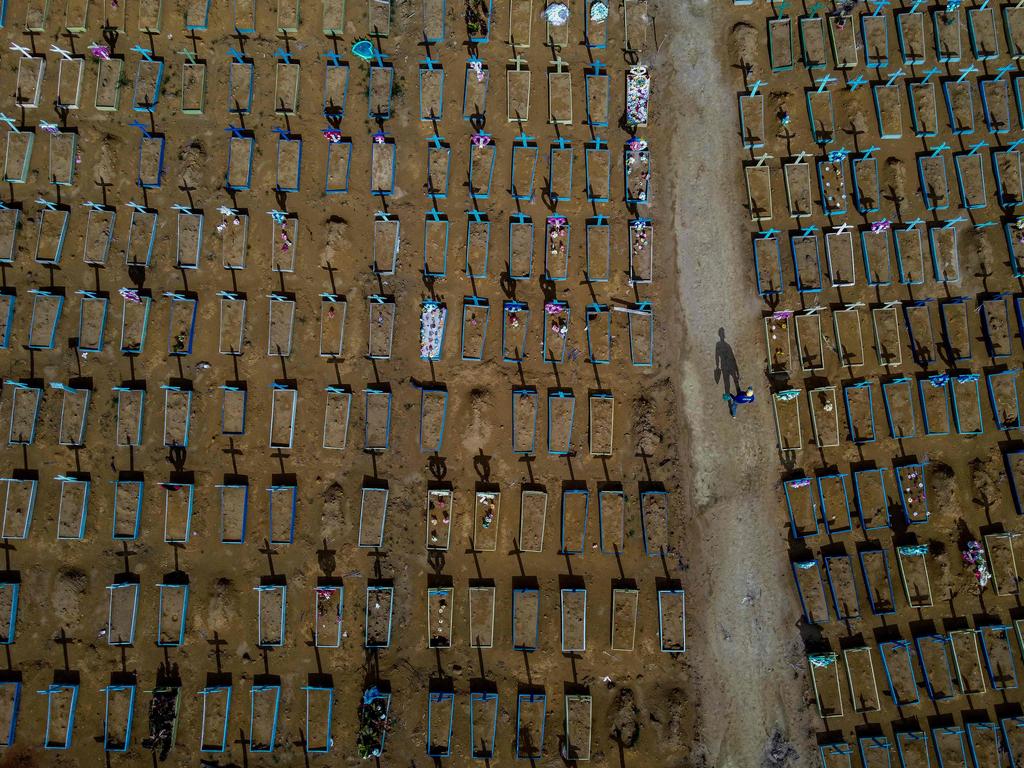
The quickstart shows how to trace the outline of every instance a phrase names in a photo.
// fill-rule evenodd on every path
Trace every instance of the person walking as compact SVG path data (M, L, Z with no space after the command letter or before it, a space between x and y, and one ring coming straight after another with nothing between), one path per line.
M734 395L728 392L723 395L723 399L728 403L729 410L731 417L735 418L737 414L738 405L752 403L755 399L753 387L746 387Z

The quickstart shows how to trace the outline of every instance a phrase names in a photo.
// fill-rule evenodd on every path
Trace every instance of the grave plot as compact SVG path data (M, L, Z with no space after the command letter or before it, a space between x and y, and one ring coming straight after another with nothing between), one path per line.
M137 617L139 594L139 586L138 581L128 579L129 574L125 574L126 579L117 581L107 587L108 597L107 645L118 646L131 646L134 642Z
M748 165L744 167L747 191L747 206L750 213L751 220L760 224L771 220L773 214L771 190L771 170L769 165Z
M907 285L917 285L923 283L925 275L924 240L921 227L897 227L893 229L896 258L900 283Z
M83 538L87 519L91 487L91 479L85 473L74 473L66 475L59 475L55 479L60 482L60 489L57 522L57 540L79 540Z
M367 356L371 359L390 359L391 355L395 322L396 306L392 296L370 295L367 300L369 319L368 348Z
M932 701L940 701L947 700L957 695L954 685L953 664L948 635L931 634L917 637L914 642L927 693Z
M421 452L439 453L442 449L448 402L448 389L442 385L430 387L424 386L420 391L419 445Z
M943 63L960 61L962 53L961 38L961 14L959 8L952 10L941 9L932 11L932 18L935 40L935 47L938 61Z
M610 646L613 651L633 651L635 647L636 628L639 597L639 591L632 587L617 587L612 589L611 628Z
M258 599L258 646L263 647L279 647L284 644L286 628L287 586L275 577L264 577L255 589Z
M595 141L586 143L584 149L586 184L586 195L588 202L609 202L611 197L611 155L607 143L601 139L596 139Z
M987 673L989 685L993 691L1003 691L1017 689L1018 681L1012 635L1013 628L1006 625L989 625L983 627L979 630L985 669Z
M392 9L391 0L369 0L369 30L372 36L389 37L390 31Z
M10 130L7 134L5 152L4 175L4 181L10 184L22 184L27 182L30 169L32 150L34 146L34 133L27 131Z
M364 645L368 648L385 648L390 646L391 637L394 589L391 585L372 584L367 586L366 591Z
M608 305L598 304L587 304L585 318L585 328L587 343L588 362L595 364L607 364L611 363L612 345L612 311ZM602 437L607 437L607 445L611 445L612 436L611 432L612 426L610 422L606 430L600 423L597 427ZM591 452L594 453L596 446L598 450L606 443L595 443L593 437L595 433L591 430Z
M594 216L586 219L585 228L585 272L587 279L591 282L606 282L610 279L611 269L611 237L609 219L604 216Z
M1005 358L1012 354L1011 318L1009 308L1009 304L1005 295L1000 294L989 298L979 299L978 307L982 325L982 333L990 357L994 359Z
M34 511L38 488L38 480L33 476L24 476L16 471L15 476L1 480L5 487L2 535L4 539L24 540L28 538ZM16 606L16 590L8 590L7 597L13 602L8 614L12 616ZM7 630L7 639L0 638L0 644L13 641L13 619ZM3 622L3 610L0 608L0 622Z
M540 589L532 587L517 587L513 589L512 602L512 645L514 650L521 651L536 651L539 646Z
M144 483L142 479L135 479L131 473L122 473L114 485L113 533L111 537L115 540L134 540L138 538L140 529L144 494Z
M562 490L561 511L561 526L560 553L581 555L585 552L587 524L589 508L589 491L585 488L567 488Z
M432 691L428 693L427 738L427 756L436 759L450 756L452 749L452 737L455 707L455 694L449 691L438 692Z
M1015 6L1008 6L1002 9L1002 13L1008 48L1007 52L1014 59L1024 58L1024 10Z
M295 386L287 382L276 381L272 383L271 400L271 408L269 438L269 445L271 449L282 450L289 450L293 447L295 431L295 422L298 400L298 391Z
M1004 749L1000 742L999 727L995 722L971 722L966 724L969 747L976 765L998 765L1001 760Z
M39 107L40 103L46 67L46 58L23 54L18 60L15 99L15 105L22 109L34 109Z
M301 65L297 62L292 62L289 54L277 53L276 57L281 60L276 62L275 67L274 111L279 114L292 115L296 114L299 106Z
M305 692L305 748L308 753L320 754L329 752L333 746L332 727L334 700L334 691L330 676L309 674L307 684L302 688Z
M908 524L922 523L927 522L929 515L925 478L925 464L909 463L894 468L894 472L902 508Z
M508 122L517 122L521 125L529 119L531 99L531 73L525 60L516 57L506 68L506 113ZM527 138L521 135L516 141Z
M340 358L342 355L347 307L347 302L344 296L330 293L321 293L320 297L319 330L319 353L321 357L332 358Z
M97 59L97 67L96 86L94 98L94 108L99 111L117 111L120 105L121 85L124 68L124 59L120 57L111 57L110 59Z
M546 719L546 695L542 693L524 693L520 692L517 697L516 723L515 755L517 760L530 759L539 759L543 753Z
M763 234L754 240L754 256L758 294L762 296L771 296L780 294L784 290L781 263L781 249L778 237L774 235Z
M348 388L333 386L325 387L326 398L322 447L335 450L344 450L347 446L352 394Z
M35 439L40 409L43 393L41 388L24 381L5 380L4 384L11 389L10 417L8 439L8 445L31 445Z
M391 412L392 396L389 386L368 386L364 391L364 450L375 451L383 451L389 447L391 427Z
M989 132L995 135L1008 133L1011 127L1011 97L1009 81L997 77L996 79L987 79L978 81L981 94L982 109L985 125ZM1012 150L1004 154L1014 156L1013 161L1019 166L1019 153ZM1011 204L1017 204L1021 201L1019 194ZM1019 182L1020 171L1019 167L1014 170ZM997 167L996 173L997 179L1001 173ZM997 156L1001 153L994 152L993 156Z
M773 73L782 73L792 69L795 61L794 52L792 26L792 21L787 15L768 20L768 50L770 66Z
M965 435L978 435L984 432L981 401L980 382L980 374L961 374L950 377L950 386L954 409L954 420L958 434Z
M523 488L521 495L519 531L517 541L518 549L523 552L543 552L548 497L545 489L541 486L530 486Z
M494 634L495 588L492 583L471 580L469 591L469 616L470 648L493 648Z
M809 654L808 663L812 686L819 715L824 719L835 717L841 717L843 713L838 657L836 653Z
M13 325L16 296L13 289L0 289L0 349L9 349L11 344L11 334Z
M1024 202L1024 178L1022 174L1021 153L1017 151L995 151L991 154L995 174L997 201L1001 207L1013 209Z
M833 287L841 287L854 286L856 282L856 260L853 239L853 233L848 230L839 230L825 234L825 246L829 272L829 278ZM804 262L797 262L797 274L798 280L807 275L812 277L820 267L815 263L810 263L811 251L807 247L800 249ZM815 238L814 243L814 257L816 263L817 257L817 242ZM794 259L797 253L794 249Z
M418 78L419 84L419 120L424 121L438 121L443 116L444 100L444 88L445 74L440 62L428 58L420 62Z
M547 439L548 453L556 455L569 455L572 451L572 436L575 408L575 396L571 390L551 389L547 394Z
M141 445L142 441L145 395L146 391L144 385L138 382L128 382L126 385L114 388L117 402L116 443L119 447L136 447Z
M916 426L914 412L914 381L908 377L902 377L882 383L884 405L890 436L896 439L903 439L914 437L916 433Z
M887 286L892 284L892 265L888 233L884 231L875 231L869 227L860 231L861 250L864 263L866 282L870 286Z
M18 233L22 226L20 209L3 205L0 208L0 264L14 264L18 251Z
M548 123L555 124L572 124L573 120L572 99L572 82L571 73L563 61L558 60L549 67L547 73L548 105Z
M87 419L92 393L87 385L74 387L53 381L50 385L51 389L62 391L62 397L58 435L58 444L70 446L82 446L85 442Z
M1019 428L1021 423L1020 410L1020 402L1018 390L1018 380L1019 372L1015 370L989 373L986 381L994 420L997 428L1004 431Z
M1024 514L1021 494L1024 489L1024 450L1011 449L1004 452L1004 461L1007 471L1011 497L1014 503L1014 507L1018 514Z
M301 167L303 143L301 138L279 128L276 144L276 180L275 189L280 192L299 192L301 187ZM351 152L351 142L329 140L325 191L329 193L348 190L348 157Z
M841 621L858 619L861 615L852 560L848 554L827 556L824 560L829 589L836 618Z
M509 247L508 270L511 280L524 280L532 277L535 239L534 234L534 226L531 218L524 214L517 213L510 216L509 221Z
M83 75L85 71L85 60L82 56L64 56L58 61L57 82L57 89L55 104L59 108L69 110L76 110L80 108L81 102Z
M883 693L888 696L895 706L902 707L919 703L920 698L910 651L912 642L905 640L898 640L879 643L879 652L885 677L885 683L883 687Z
M235 31L242 34L250 35L255 33L256 11L256 4L255 0L232 0L231 4L232 12L232 25Z
M359 521L358 546L379 548L383 545L384 533L388 509L389 489L387 481L365 481L361 490L360 514Z
M463 120L481 121L486 118L487 102L487 95L489 87L489 68L483 61L475 57L470 57L467 61L464 76L462 114Z
M253 60L245 59L240 53L229 63L228 72L228 100L227 111L232 114L248 115L252 110L254 91L255 66Z
M485 199L490 196L494 170L497 154L497 146L493 137L484 133L476 133L471 137L470 144L469 183L470 195L473 199Z
M370 193L377 196L386 197L394 193L397 158L397 147L394 139L379 132L373 136L371 151Z
M564 363L568 337L569 325L571 317L571 309L566 302L555 299L545 303L544 310L544 323L542 335L542 356L544 361L550 363Z
M226 181L225 186L230 191L244 191L250 189L252 180L253 161L256 154L256 143L254 135L241 129L230 128L231 134L228 140Z
M792 389L773 393L772 398L777 434L777 443L780 450L787 451L795 451L801 449L803 445L800 412L800 390Z
M887 368L892 367L901 367L903 360L902 346L900 338L897 302L890 302L882 306L872 308L871 313L876 355L879 365Z
M654 314L653 305L649 302L641 302L626 308L615 308L626 312L631 364L635 366L646 367L653 367L654 349Z
M835 160L819 161L817 165L817 173L823 211L826 216L839 215L847 213L849 205L849 191L845 163L841 157Z
M368 117L372 120L382 121L391 118L392 101L394 78L394 67L379 60L376 65L371 65L368 70Z
M186 621L189 599L189 586L187 579L183 581L177 577L172 581L166 578L164 582L157 585L159 590L157 640L158 646L180 646L184 641L186 629Z
M194 56L186 56L186 62L181 65L181 110L184 115L201 115L205 110L207 73L205 61L196 60Z
M931 753L928 736L924 731L896 731L895 735L897 744L897 750L901 763L909 768L927 768L931 763Z
M246 212L233 209L223 209L229 212L217 227L217 231L221 236L221 244L220 248L222 267L229 270L244 269L246 265L246 260L248 240L249 216Z
M903 303L903 311L909 344L914 362L925 369L937 360L937 352L933 329L932 314L929 300L917 300Z
M247 303L246 295L234 292L222 291L217 293L220 299L219 306L219 343L218 350L220 354L231 355L241 355L244 347Z
M685 652L686 648L685 619L685 592L681 589L659 589L658 595L659 640L661 652L680 653Z
M475 492L474 502L472 550L477 551L496 551L499 537L499 518L501 494L497 486L479 486Z
M938 117L938 105L935 84L927 75L924 80L908 83L908 88L911 114L912 128L916 136L921 137L935 136L939 130Z
M490 308L488 300L477 296L468 296L463 298L463 306L461 328L461 358L465 361L482 361L484 356Z
M168 314L169 318L167 351L170 356L191 356L195 337L196 321L198 314L198 298L196 294L180 292L164 293L164 297L170 300L168 304Z
M1001 727L1011 765L1020 764L1024 757L1024 717L1018 716L1006 717L1001 720Z
M127 244L125 250L125 262L128 267L149 267L151 262L156 239L159 216L156 210L144 207L135 203L129 203L132 213L130 218Z
M796 288L799 293L816 293L821 292L823 288L819 247L819 240L812 231L805 234L791 236L790 243L796 278ZM849 279L853 279L851 271Z
M534 187L539 149L536 143L532 138L520 135L513 142L511 176L512 187L510 191L514 200L532 200L534 193Z
M832 316L838 356L841 365L851 370L863 366L865 361L863 337L861 322L860 305L855 304L833 309Z
M663 556L672 548L670 522L670 507L668 491L663 490L644 490L640 492L639 505L645 553L649 556Z
M629 222L628 232L629 236L630 274L630 280L634 283L649 283L653 282L654 245L653 240L653 221L646 219L636 219Z
M997 13L995 9L986 7L984 8L972 8L967 10L968 31L972 51L976 60L982 61L996 58L999 53L999 36L997 30Z
M993 588L997 595L1015 595L1020 593L1020 578L1018 573L1014 549L1014 545L1017 534L1004 532L986 535L984 541L992 576Z
M322 114L329 120L340 120L344 117L350 73L349 65L341 60L340 56L329 54L324 54L325 61L324 80L322 103ZM332 4L337 5L340 0L329 0L325 5L325 24L326 20L327 6Z
M787 198L787 207L790 216L797 218L812 214L811 198L812 194L810 164L804 161L788 163L783 165L784 176Z
M55 682L48 685L42 692L46 697L46 723L43 743L44 749L57 750L66 750L71 748L74 731L74 725L78 701L79 687L78 683L59 683Z
M975 122L974 87L971 80L963 78L955 80L946 80L942 82L942 87L946 106L948 125L954 135L964 135L973 134L975 130Z
M442 278L447 276L447 270L450 224L447 215L431 208L426 214L424 222L423 273L426 278ZM422 307L438 307L443 305L436 301L430 300L423 302Z
M262 684L257 684L254 679L250 692L250 714L248 736L248 750L255 753L268 753L273 752L276 746L281 694L281 687L280 683Z
M202 212L181 206L177 206L175 264L180 269L199 269L203 242L203 233L204 217Z
M452 647L453 638L454 590L451 586L430 588L427 591L427 635L429 648L444 649Z
M599 545L602 552L614 554L624 551L626 528L626 495L620 484L608 483L599 488L598 497Z
M225 477L224 483L217 486L219 490L220 524L220 539L223 544L239 544L244 543L247 524L248 498L248 485L243 482L228 482L229 477Z
M243 382L232 382L221 385L222 395L221 420L221 434L228 436L240 436L245 435L248 398L247 385Z
M764 147L765 141L764 99L762 94L751 93L739 96L739 110L742 140L744 149L756 149Z
M921 413L926 435L944 435L949 433L951 426L951 415L949 385L949 377L945 373L933 376L919 378L918 387L921 404Z
M872 86L872 94L874 98L875 109L879 130L879 134L882 139L900 139L903 135L903 85L897 82L890 84Z
M136 695L136 684L116 684L112 683L103 689L105 701L104 706L103 746L105 752L126 752L130 747Z
M910 545L897 547L897 561L907 603L914 608L930 607L933 603L931 586L927 566L927 560L930 548L926 545Z
M802 561L795 561L791 563L795 583L804 621L809 624L820 624L827 623L830 619L820 568L817 559Z
M941 761L943 765L959 766L960 765L967 766L971 765L964 728L956 726L932 728L932 736L936 754Z
M818 491L821 502L821 517L829 534L843 533L852 530L852 513L847 486L847 475L843 473L818 475L817 480Z
M562 755L568 760L589 760L591 756L592 734L592 697L587 694L566 694L564 698L565 742L562 748Z
M383 212L377 212L374 216L373 258L372 269L376 274L387 275L393 274L397 266L397 261L400 244L400 221L397 216Z
M506 362L522 362L526 356L526 344L530 311L526 303L515 301L503 301L502 337L502 359Z
M447 551L450 543L454 509L454 495L450 485L430 483L428 487L426 498L426 546L427 550Z
M866 595L873 615L888 615L896 612L896 605L888 549L859 549L858 555L866 590Z
M155 111L161 93L164 70L164 63L162 59L151 58L151 52L143 49L142 57L137 64L133 88L132 101L132 111L151 113Z
M319 579L314 591L313 622L314 645L319 648L338 648L342 645L343 628L344 586L339 583L335 583L330 578Z
M276 483L268 487L270 544L291 544L294 540L295 524L298 498L296 485L283 483Z
M967 297L954 297L944 301L939 304L943 344L950 359L956 362L966 361L972 359L972 333L970 327L970 311Z
M614 396L609 392L593 392L588 396L589 414L588 421L589 449L591 454L595 456L609 456L613 454L614 440L614 409L615 405Z
M819 531L817 492L810 478L802 477L785 481L783 485L790 522L791 535L794 539L798 539L817 535Z
M268 339L267 356L289 357L292 350L295 304L294 294L274 292L268 296Z
M451 159L451 148L449 144L445 143L441 137L434 136L428 139L426 163L426 194L434 198L444 199L448 196Z
M954 663L958 688L963 695L975 695L984 693L987 689L985 676L978 638L979 631L975 629L954 630L949 633L949 641Z
M78 133L71 131L60 131L49 134L49 171L48 176L51 183L57 186L72 186L75 180L76 158L78 143Z
M474 759L491 759L495 753L496 730L499 704L499 697L496 692L486 691L471 691L470 698L470 720L471 754Z
M561 651L566 654L583 653L586 649L587 590L583 588L562 588L560 592Z

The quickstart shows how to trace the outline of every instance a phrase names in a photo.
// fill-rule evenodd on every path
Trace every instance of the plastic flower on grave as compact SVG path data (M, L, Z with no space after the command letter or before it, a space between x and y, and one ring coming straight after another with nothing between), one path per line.
M647 149L648 145L646 140L638 138L631 138L626 145L630 151L641 151Z
M87 47L89 51L94 58L101 60L110 60L111 56L111 52L109 46L96 44L91 44Z
M603 22L608 18L609 12L607 4L604 0L594 0L590 6L590 20L597 22Z
M570 14L570 8L564 3L560 2L556 2L548 5L544 10L542 14L547 22L553 26L563 26L568 22Z
M386 140L386 134L382 132L378 132L372 135L372 139L375 144L384 144Z
M491 137L487 134L480 133L471 135L471 144L478 148L483 148L487 146L491 143Z
M323 129L322 133L326 140L331 143L339 143L343 137L339 130L329 128L327 129Z
M891 222L887 219L883 219L879 221L872 222L871 227L871 231L874 233L880 233L889 231L891 228Z

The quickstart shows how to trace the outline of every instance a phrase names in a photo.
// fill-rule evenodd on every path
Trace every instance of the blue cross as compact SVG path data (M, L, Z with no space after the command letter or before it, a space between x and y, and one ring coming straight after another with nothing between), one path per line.
M909 13L916 13L921 5L924 4L925 0L915 0L912 4Z
M440 149L445 140L444 137L435 135L428 138L427 140L431 147L436 149Z
M808 10L810 16L815 16L821 10L825 8L825 4L821 2L816 2L810 6Z
M886 87L890 87L894 84L896 80L904 75L904 71L901 69L899 69L889 75Z
M234 126L227 126L224 130L232 134L232 138L245 138L242 128Z
M1020 144L1024 142L1024 138L1019 138L1010 143L1008 147L1007 151L1015 151Z
M995 80L999 80L1003 75L1008 73L1014 71L1015 67L1016 66L1008 64L998 68L997 73Z
M333 51L322 54L324 58L330 62L330 66L341 66L342 61L341 56L336 52Z
M836 80L836 78L827 73L824 76L817 80L818 84L817 92L820 93L824 91L828 84Z
M990 220L989 221L981 222L975 224L975 229L979 230L994 226L998 223L994 221Z
M948 221L944 224L942 228L946 229L954 227L957 224L967 220L964 216L959 216L955 218Z
M924 223L924 220L920 218L916 218L906 223L906 229L911 230L920 225Z
M142 133L144 138L151 138L151 135L148 130L146 126L137 120L129 123L129 127L138 128Z
M977 67L972 64L967 67L960 70L960 74L961 73L956 82L958 83L962 82L971 74L977 71Z
M762 231L759 234L765 239L769 239L775 236L780 233L780 230L772 228Z
M274 54L275 58L281 59L284 64L291 64L291 54L288 52L278 47Z
M968 153L967 152L968 156L976 154L979 150L983 148L988 146L987 142L982 140L976 143L977 144L970 145L970 149Z
M877 16L883 9L891 4L891 0L875 0L876 6L872 14L873 16Z
M130 49L130 50L137 53L141 56L147 61L153 61L152 56L153 50L145 48L138 44L137 44Z
M244 54L232 47L227 50L228 55L233 59L235 63L240 64L245 63L245 59Z
M927 84L933 75L941 74L941 69L933 67L924 72L924 77L921 82L923 84Z
M879 150L879 147L872 145L864 150L862 154L862 158L867 159L871 157L874 152Z
M285 141L289 140L290 135L289 131L283 128L279 127L275 127L271 131L279 135L279 140L283 140Z
M535 137L529 136L524 133L520 133L513 141L513 144L526 148L530 144L528 143L535 141Z
M185 57L188 63L192 65L196 64L196 57L194 52L186 48L177 52L181 55Z
M41 198L35 200L36 203L50 211L56 211L57 207L55 203Z
M801 237L804 238L808 238L812 237L815 231L817 231L817 225L810 225L803 229Z
M868 83L867 79L862 75L858 75L857 77L849 81L848 86L851 91L855 91L859 87Z
M950 146L944 142L937 146L932 149L930 157L934 158L940 155L944 151L950 149Z
M11 131L12 131L18 134L19 130L16 125L16 120L10 117L3 113L0 113L0 122L6 124Z
M750 96L756 96L758 90L761 85L767 84L762 80L758 80L751 84L750 89Z

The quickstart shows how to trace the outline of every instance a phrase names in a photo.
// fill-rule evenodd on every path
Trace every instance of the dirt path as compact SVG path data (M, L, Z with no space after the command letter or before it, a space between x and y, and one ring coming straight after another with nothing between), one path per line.
M660 44L664 113L676 115L679 139L672 150L670 173L665 173L674 210L664 212L675 233L682 320L681 411L687 426L682 461L689 464L689 519L685 520L683 546L688 558L690 638L689 660L699 701L694 763L722 768L810 765L815 760L803 696L805 677L797 625L798 607L789 580L785 539L767 526L780 519L773 420L764 384L760 317L742 217L738 130L731 74L726 56L731 10L701 1L663 5L659 12L675 16L661 28L676 30ZM756 386L758 401L731 420L722 398L723 382L714 374L720 353L728 375L733 354L741 384Z

